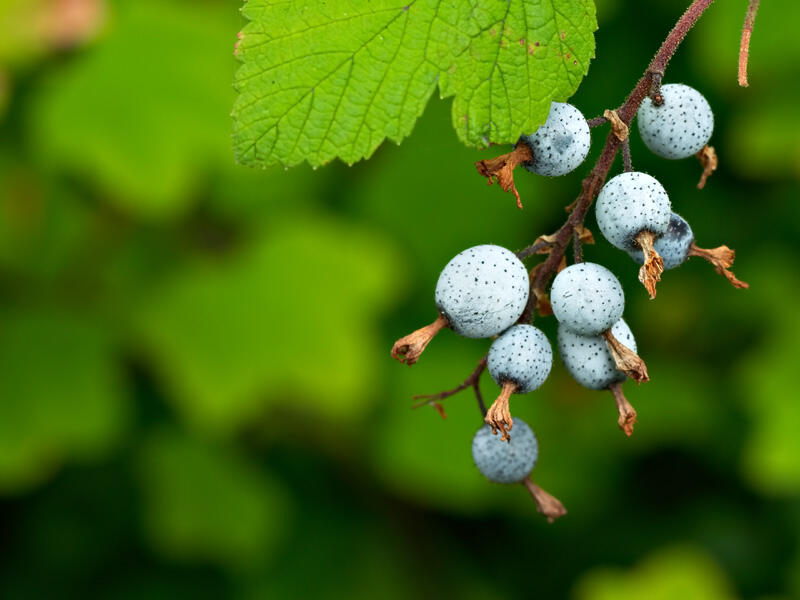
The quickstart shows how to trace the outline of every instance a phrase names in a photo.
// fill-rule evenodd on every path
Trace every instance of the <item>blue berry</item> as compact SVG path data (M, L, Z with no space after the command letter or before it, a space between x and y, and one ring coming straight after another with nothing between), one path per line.
M655 105L650 98L645 98L638 111L638 126L640 134L646 146L657 155L669 159L679 159L691 156L701 150L708 142L712 134L714 122L713 113L709 104L703 96L694 88L681 84L669 84L661 86L662 105Z
M672 269L685 262L689 255L690 248L694 240L694 235L687 221L677 214L673 212L670 217L669 225L666 233L654 242L654 248L662 258L665 269ZM639 248L628 252L639 265L644 263L643 253Z
M571 172L583 162L589 151L591 139L588 123L580 111L571 104L552 102L547 120L533 134L521 136L520 142L529 146L533 155L533 160L522 165L531 172L547 176L559 176Z
M624 308L624 293L618 280L606 267L593 263L577 263L564 269L556 276L551 289L550 299L554 315L563 326L581 335L598 335L612 327L622 316Z
M596 218L602 234L611 244L622 250L631 251L640 247L637 237L643 232L652 232L657 238L666 233L669 223L671 207L667 194L662 185L650 175L639 172L626 172L614 177L603 186L596 203Z
M519 319L527 303L530 285L527 269L512 251L495 245L480 245L468 249L455 256L442 271L436 286L435 296L436 306L454 331L460 335L471 338L487 338L498 334L507 329Z
M520 394L528 393L540 387L547 377L552 366L552 351L549 341L542 331L531 325L514 325L493 342L488 353L488 370L493 380L501 386L507 382L515 384L515 393Z
M493 482L509 484L522 482L532 470L536 463L538 456L538 446L536 438L531 428L522 419L517 419L514 438L507 443L492 434L491 428L487 425L482 426L475 435L472 442L472 454L474 462L481 473L489 480Z
M613 383L625 381L627 375L618 369L606 340L601 336L585 336L577 334L560 324L558 330L558 342L559 352L568 371L577 382L583 386L595 390L607 389ZM636 353L637 349L635 340L630 329L624 320L620 318L611 329L612 335L627 348Z

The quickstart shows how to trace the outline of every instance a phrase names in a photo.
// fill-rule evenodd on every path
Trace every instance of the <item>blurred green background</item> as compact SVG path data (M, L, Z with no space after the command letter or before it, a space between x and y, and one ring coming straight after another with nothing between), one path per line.
M0 597L207 598L575 598L580 600L800 598L800 406L795 378L800 347L797 260L799 234L800 122L796 98L800 5L792 0L765 2L753 38L750 89L736 87L738 40L746 2L717 2L687 39L665 77L699 87L714 107L720 169L701 193L696 161L659 161L633 135L633 165L663 180L676 210L691 222L700 246L730 245L740 251L734 270L752 289L738 292L699 258L666 274L652 303L636 280L636 264L601 239L585 253L620 276L629 298L626 313L653 378L647 386L625 388L640 417L635 436L628 440L617 430L612 396L578 388L558 362L542 390L514 401L512 410L535 428L542 449L534 479L566 504L569 516L549 526L521 487L489 485L471 464L470 441L481 420L468 393L446 400L446 421L429 408L410 411L411 395L453 387L470 372L488 344L442 333L412 370L389 359L391 341L435 317L432 292L439 269L462 248L488 241L517 249L558 226L590 163L559 180L519 176L525 211L474 172L473 161L489 155L460 147L450 126L449 102L433 98L411 137L400 146L384 145L367 163L257 172L234 165L230 142L234 40L243 23L235 0L0 0ZM598 1L597 58L573 102L590 118L620 104L687 1ZM536 321L555 340L552 318ZM483 393L492 398L497 388L485 377ZM595 157L605 131L595 134Z

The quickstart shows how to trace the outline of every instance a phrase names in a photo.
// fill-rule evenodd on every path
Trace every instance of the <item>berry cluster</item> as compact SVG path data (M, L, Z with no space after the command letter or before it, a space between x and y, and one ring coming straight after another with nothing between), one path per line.
M619 280L603 265L583 261L579 250L572 265L560 264L548 295L538 284L537 267L529 272L521 260L534 254L529 248L516 254L497 245L474 246L456 255L442 270L434 292L438 316L434 322L395 342L391 356L409 365L414 364L435 334L445 327L468 338L493 338L487 355L471 378L456 390L425 398L436 406L442 398L471 385L477 392L485 423L473 438L472 453L477 468L492 482L524 484L536 501L540 511L552 520L566 512L561 503L534 484L529 475L538 457L538 444L530 426L510 415L510 396L530 393L541 386L550 372L554 355L545 333L530 324L535 307L542 316L553 313L558 322L558 351L567 370L582 387L612 392L618 409L618 426L630 437L637 415L621 390L626 377L641 383L649 380L646 365L638 355L634 335L622 317L626 298ZM675 268L691 256L702 256L737 287L748 287L728 270L735 254L725 246L710 250L697 248L690 225L673 211L666 189L652 176L631 170L628 151L625 171L606 182L597 194L596 219L603 238L642 265L638 276L652 299L656 297L656 285L665 269ZM587 156L590 145L590 125L576 107L554 102L546 122L533 134L522 136L512 152L497 159L478 163L478 170L491 181L494 176L505 189L517 192L508 178L516 165L545 176L563 175L577 168ZM713 130L713 116L707 102L697 91L683 84L660 85L638 109L638 128L646 146L659 156L675 160L704 152ZM488 410L484 410L476 381L485 367L501 391ZM604 119L622 131L627 145L627 127L614 112L608 111ZM554 236L542 236L532 248L546 254ZM576 226L574 245L581 237Z

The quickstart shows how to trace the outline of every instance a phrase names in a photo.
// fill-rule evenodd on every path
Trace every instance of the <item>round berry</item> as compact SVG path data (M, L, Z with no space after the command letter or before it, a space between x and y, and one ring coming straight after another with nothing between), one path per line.
M694 155L707 144L712 134L714 122L713 114L710 105L702 95L692 87L681 84L669 84L661 86L662 105L655 105L649 97L642 102L638 112L638 129L645 144L654 154L669 159L680 159Z
M671 211L671 205L667 194L662 185L650 175L639 172L626 172L616 176L607 182L599 193L595 209L598 225L603 235L611 244L620 249L631 251L639 247L635 239L641 232L653 232L657 238L667 232Z
M530 286L528 272L523 263L510 250L494 245L480 245L468 249L455 256L443 269L436 284L435 299L437 308L448 321L451 328L460 335L471 338L486 338L499 334L515 323L521 315L526 305Z
M487 366L492 379L499 385L509 382L516 384L516 393L523 394L537 389L546 379L552 366L552 351L549 341L542 331L531 325L524 324L513 326L494 341L489 349Z
M627 377L625 373L617 369L606 340L601 336L584 336L575 333L560 324L558 331L558 342L559 352L568 371L577 382L583 386L595 390L607 389L612 383L624 381ZM620 319L611 327L611 332L617 340L635 353L637 348L632 332L624 320Z
M624 308L624 294L620 282L607 268L594 263L577 263L564 269L556 276L551 289L550 300L554 315L561 324L576 333L583 335L598 335L609 329L621 318Z
M583 162L589 151L591 139L588 123L580 111L571 104L552 102L547 120L533 134L521 136L520 142L528 145L532 151L533 160L523 165L528 170L541 175L550 176L559 176L571 172Z
M694 235L687 221L675 213L671 213L668 229L664 235L655 242L654 247L662 258L665 269L673 269L687 260L690 247L694 240ZM637 249L629 252L632 258L641 265L644 261L642 250Z
M509 441L503 441L497 436L492 434L492 429L488 424L481 427L475 435L472 442L472 453L473 459L480 472L489 480L493 482L509 484L521 482L532 470L536 463L538 456L538 446L536 438L531 428L518 417L514 422L514 434Z

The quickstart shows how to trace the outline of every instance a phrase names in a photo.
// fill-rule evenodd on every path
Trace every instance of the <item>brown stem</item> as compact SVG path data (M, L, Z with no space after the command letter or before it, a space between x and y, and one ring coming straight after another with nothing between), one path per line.
M623 168L624 172L632 172L633 170L630 143L628 139L625 139L622 144Z
M607 136L602 152L589 175L583 180L581 193L572 205L569 217L556 234L549 256L538 271L532 286L535 289L546 289L547 284L560 264L575 227L582 225L588 210L603 185L622 142L611 131ZM641 103L651 90L653 83L663 75L669 61L688 32L708 7L712 4L713 0L694 0L670 32L653 58L647 70L620 108L616 111L620 119L629 127Z
M610 384L609 389L612 393L615 399L619 414L618 425L623 432L629 437L633 434L635 424L637 420L637 415L635 410L624 395L622 388L622 384L618 382Z
M600 126L608 122L608 119L604 116L600 116L587 120L587 123L590 129Z
M392 347L391 354L393 358L410 366L417 362L420 356L433 337L442 329L448 326L449 324L446 318L440 314L435 321L396 341Z
M660 279L664 269L663 260L654 247L656 235L650 231L641 231L634 239L641 249L643 253L644 263L640 269L638 277L648 292L651 300L656 297L656 284Z
M602 333L602 335L606 341L617 369L623 372L630 378L640 384L648 382L649 378L645 362L632 350L625 346L614 337L610 329Z
M545 516L550 523L563 516L568 512L560 501L535 484L529 474L522 482L536 503L538 512Z
M485 416L484 421L492 427L493 434L497 434L499 430L501 433L501 440L510 441L510 435L507 433L512 429L513 423L510 412L509 405L510 397L517 389L518 385L510 381L505 381L502 386L501 393L488 410Z
M438 402L456 394L470 387L473 387L478 397L479 406L482 410L482 415L486 412L479 389L479 383L481 375L485 371L487 364L487 356L483 356L472 373L467 377L465 381L455 388L434 394L426 394L413 396L412 400L424 400L421 402L417 403L412 406L414 409L429 405L437 406Z
M703 189L709 176L718 168L718 158L713 146L705 145L696 155L701 164L703 171L700 179L697 185L697 189Z
M740 86L745 87L749 86L747 75L747 69L749 57L749 50L750 40L757 12L760 4L760 0L750 0L744 23L740 45L739 61L738 68L738 82Z
M713 249L707 249L699 248L693 241L689 249L688 256L698 256L710 262L714 267L717 273L726 277L733 286L740 289L749 289L749 284L738 279L735 276L729 269L733 264L735 256L735 251L724 245Z
M524 143L518 143L512 151L496 158L480 160L475 163L476 168L481 175L487 178L489 186L496 180L496 181L505 192L511 191L514 195L519 209L523 208L520 196L515 186L513 174L513 171L518 165L532 161L533 157L530 147Z

